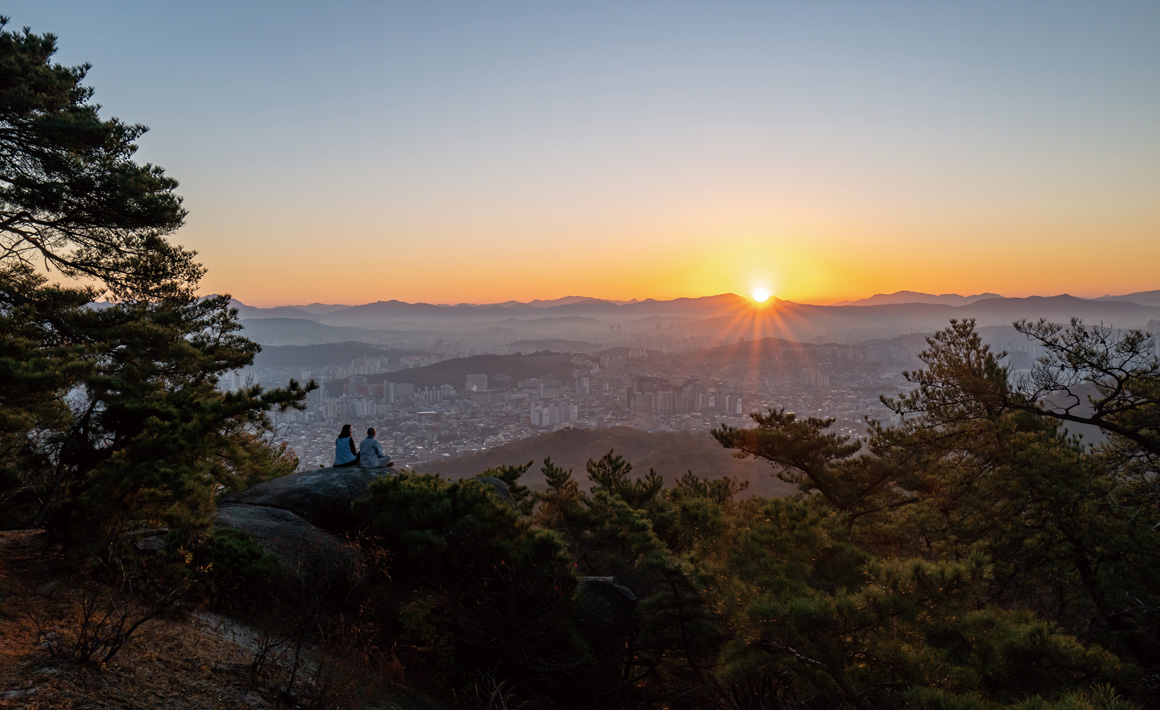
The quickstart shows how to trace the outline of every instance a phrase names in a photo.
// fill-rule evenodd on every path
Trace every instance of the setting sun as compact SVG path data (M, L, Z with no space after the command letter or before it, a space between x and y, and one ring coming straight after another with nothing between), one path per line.
M752 291L752 300L757 303L765 303L772 295L768 288L759 287Z

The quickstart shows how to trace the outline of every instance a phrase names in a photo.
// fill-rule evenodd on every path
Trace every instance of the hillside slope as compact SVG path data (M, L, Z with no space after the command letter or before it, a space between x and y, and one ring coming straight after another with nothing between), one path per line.
M491 467L534 461L533 467L520 481L534 490L544 490L545 484L540 468L544 459L550 456L554 463L572 471L574 477L585 490L591 487L584 466L589 459L598 459L611 450L633 465L633 474L645 475L651 467L662 475L669 485L690 470L700 477L715 478L730 476L750 482L746 495L773 497L788 495L796 491L796 487L775 477L769 462L752 459L738 459L716 442L708 432L648 432L626 427L593 430L565 429L514 442L482 453L417 468L421 472L436 473L450 479L474 476Z

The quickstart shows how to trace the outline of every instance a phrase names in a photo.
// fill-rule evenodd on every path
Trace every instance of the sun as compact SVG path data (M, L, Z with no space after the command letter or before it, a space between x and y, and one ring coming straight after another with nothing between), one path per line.
M753 301L758 304L765 303L772 295L769 289L764 287L757 287L752 292L751 296Z

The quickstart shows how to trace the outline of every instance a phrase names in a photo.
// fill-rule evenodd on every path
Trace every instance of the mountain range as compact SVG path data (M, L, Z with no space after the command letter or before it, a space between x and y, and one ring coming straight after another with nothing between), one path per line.
M983 299L1003 298L999 294L991 293L986 293L969 296L963 296L956 294L944 294L934 295L911 291L899 291L889 294L876 294L868 298L851 301L843 301L831 304L837 306L867 306L918 303L926 303L957 306L967 305Z
M345 307L318 304L261 308L233 301L248 335L263 343L298 344L344 340L389 343L391 331L415 333L492 332L510 342L525 339L559 338L580 340L621 327L634 332L667 334L675 330L683 336L740 339L778 337L801 342L829 341L846 342L917 332L931 332L945 326L950 319L974 318L979 326L1008 325L1020 319L1065 322L1072 318L1119 328L1143 328L1160 317L1160 290L1089 299L1067 296L1010 298L994 295L926 294L904 291L837 305L808 305L775 298L761 305L735 294L665 300L615 301L577 296L525 303L435 305L392 300Z

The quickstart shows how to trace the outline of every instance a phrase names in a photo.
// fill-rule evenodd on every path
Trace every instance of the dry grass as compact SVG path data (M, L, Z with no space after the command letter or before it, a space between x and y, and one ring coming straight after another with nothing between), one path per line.
M41 634L43 630L70 624L78 610L69 601L77 596L61 580L59 554L48 546L42 534L35 531L0 532L0 708L54 709L171 708L182 710L199 710L211 708L281 708L285 707L248 674L249 652L243 647L185 619L156 619L150 621L106 667L86 665L52 658Z
M306 697L289 698L277 689L286 687L287 674L293 670L277 660L267 663L257 677L252 671L258 630L207 612L149 620L107 665L85 664L53 657L43 635L77 626L82 588L68 581L77 579L66 572L60 555L39 531L0 531L0 709L61 710L149 709L204 710L223 708L285 709L289 707L340 708L378 708L384 710L448 710L442 704L389 682L399 678L400 672L354 663L342 653L317 655L309 650L298 667L299 683L294 689Z

